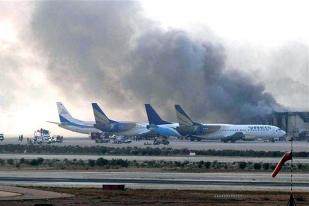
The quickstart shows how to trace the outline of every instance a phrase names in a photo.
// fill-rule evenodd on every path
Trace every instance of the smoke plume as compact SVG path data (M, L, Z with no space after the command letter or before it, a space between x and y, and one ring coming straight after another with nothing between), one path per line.
M65 95L71 98L78 98L88 102L95 98L106 106L122 108L125 113L129 108L137 116L143 112L143 103L151 103L167 120L175 120L173 105L177 103L182 105L194 119L238 123L242 123L254 120L261 120L274 109L281 107L270 94L266 92L263 84L258 82L242 72L245 68L234 70L225 67L225 49L221 43L210 39L197 39L185 31L169 29L165 30L144 17L138 3L134 1L104 1L92 2L78 1L42 1L37 3L32 20L31 29L38 42L37 46L48 59L49 65L46 71L50 81L54 82Z

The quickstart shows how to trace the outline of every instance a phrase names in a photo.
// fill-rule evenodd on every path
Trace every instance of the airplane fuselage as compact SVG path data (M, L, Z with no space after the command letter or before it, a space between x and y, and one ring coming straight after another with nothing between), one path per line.
M58 126L62 128L70 131L79 133L83 134L100 133L102 132L94 127L94 122L79 121L78 123L74 122L76 123L71 122L69 123L59 123Z
M145 122L144 124L140 123L118 123L114 125L112 125L112 128L107 130L96 128L95 127L95 122L77 121L79 120L72 121L71 119L71 121L63 123L59 123L58 126L64 129L66 129L75 132L84 134L99 133L103 133L101 132L107 133L111 135L122 136L136 136L149 132L147 128L147 124Z
M110 127L106 127L103 125L97 124L94 126L102 132L107 133L111 135L128 136L136 136L148 133L151 131L147 129L147 123L143 123L127 122L115 122L108 126Z
M245 125L223 124L202 124L203 130L203 134L193 134L189 132L184 132L181 128L178 123L159 125L157 131L158 134L162 134L164 137L164 134L170 134L167 136L174 136L179 137L183 136L188 137L193 136L197 137L201 139L212 140L236 140L240 139L245 140L253 140L259 138L265 140L271 140L275 138L279 138L285 135L285 132L279 128L275 126L269 125ZM174 129L174 133L170 132Z
M283 131L279 128L275 126L269 125L237 125L227 124L223 124L221 125L217 125L221 127L218 130L208 134L204 135L204 138L209 139L217 139L221 138L222 139L231 137L235 135L239 137L243 140L253 140L257 139L270 140L275 138L279 138L285 135L285 132ZM210 125L206 125L210 127L212 126Z

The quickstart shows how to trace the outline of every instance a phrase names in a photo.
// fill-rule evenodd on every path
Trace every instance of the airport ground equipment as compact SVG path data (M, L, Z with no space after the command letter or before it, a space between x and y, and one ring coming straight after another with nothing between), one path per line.
M144 142L144 145L161 145L159 144L168 145L170 143L167 139L167 138L162 137L158 137L154 139L153 142L148 141Z
M50 139L50 143L63 143L63 136L59 135L53 135Z
M96 144L97 143L106 143L110 142L110 138L109 135L105 134L101 132L102 133L96 132L94 132L90 134L91 141L92 140L94 140Z
M119 135L109 135L108 133L104 133L102 132L100 133L92 133L90 134L90 138L96 142L94 143L111 143L115 144L130 143L132 142L128 137Z
M115 144L121 144L125 143L128 144L132 142L128 137L122 136L117 136L113 135L112 137L111 135L111 142Z
M40 129L39 129L34 132L33 139L27 139L27 142L31 144L42 144L46 143L47 144L58 143L62 143L63 141L63 136L59 135L55 135L51 136L49 130L47 130L42 128Z
M34 132L33 139L33 143L36 144L36 143L39 144L48 143L50 138L50 134L48 130L42 128L40 129L39 129Z
M4 139L4 136L1 132L0 137L0 138L1 143Z
M159 137L155 138L155 139L153 143L153 145L161 145L159 144L168 145L170 143L167 139L166 137Z

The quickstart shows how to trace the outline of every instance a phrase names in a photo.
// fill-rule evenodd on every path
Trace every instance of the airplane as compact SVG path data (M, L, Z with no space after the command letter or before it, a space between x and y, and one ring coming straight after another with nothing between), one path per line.
M84 121L73 118L72 116L61 102L56 102L60 121L61 122L56 122L48 121L46 122L56 124L60 127L64 129L79 133L86 134L97 133L101 133L101 131L100 130L95 128L94 126L95 122L91 121Z
M92 103L93 113L94 113L95 121L94 127L107 134L111 135L124 136L128 137L129 136L137 136L146 135L150 133L150 131L147 127L148 123L127 122L121 121L117 121L109 119L102 110L97 103Z
M178 123L174 123L163 120L161 118L153 108L150 104L145 104L145 107L149 125L147 126L149 130L153 131L155 133L164 137L168 137L172 136L177 137L181 137L182 135L178 132L177 127L178 129L179 125Z
M193 128L193 131L189 131L194 135L211 140L215 140L221 138L221 141L225 142L229 141L234 142L237 140L253 140L257 139L270 140L278 139L286 135L286 132L279 128L275 126L271 125L246 125L224 124L205 124L193 122L189 116L183 110L180 105L175 105L176 114L180 127L189 127Z
M152 132L153 131L162 136L169 137L169 136L182 137L188 137L192 140L197 140L199 141L203 139L210 140L220 140L224 142L234 142L238 140L251 140L260 139L273 141L277 139L286 135L286 133L281 129L275 126L269 125L246 125L224 124L214 124L198 123L193 121L183 110L180 105L175 105L176 115L179 123L173 123L162 120L156 112L151 106L150 104L145 105L148 118L150 118L149 123L150 125L154 124ZM167 135L167 131L169 132Z

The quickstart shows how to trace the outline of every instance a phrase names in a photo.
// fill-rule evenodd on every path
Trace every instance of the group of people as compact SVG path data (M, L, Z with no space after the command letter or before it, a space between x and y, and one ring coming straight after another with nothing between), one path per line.
M18 140L19 142L23 142L23 137L24 139L23 134L21 134L20 136L19 134Z

